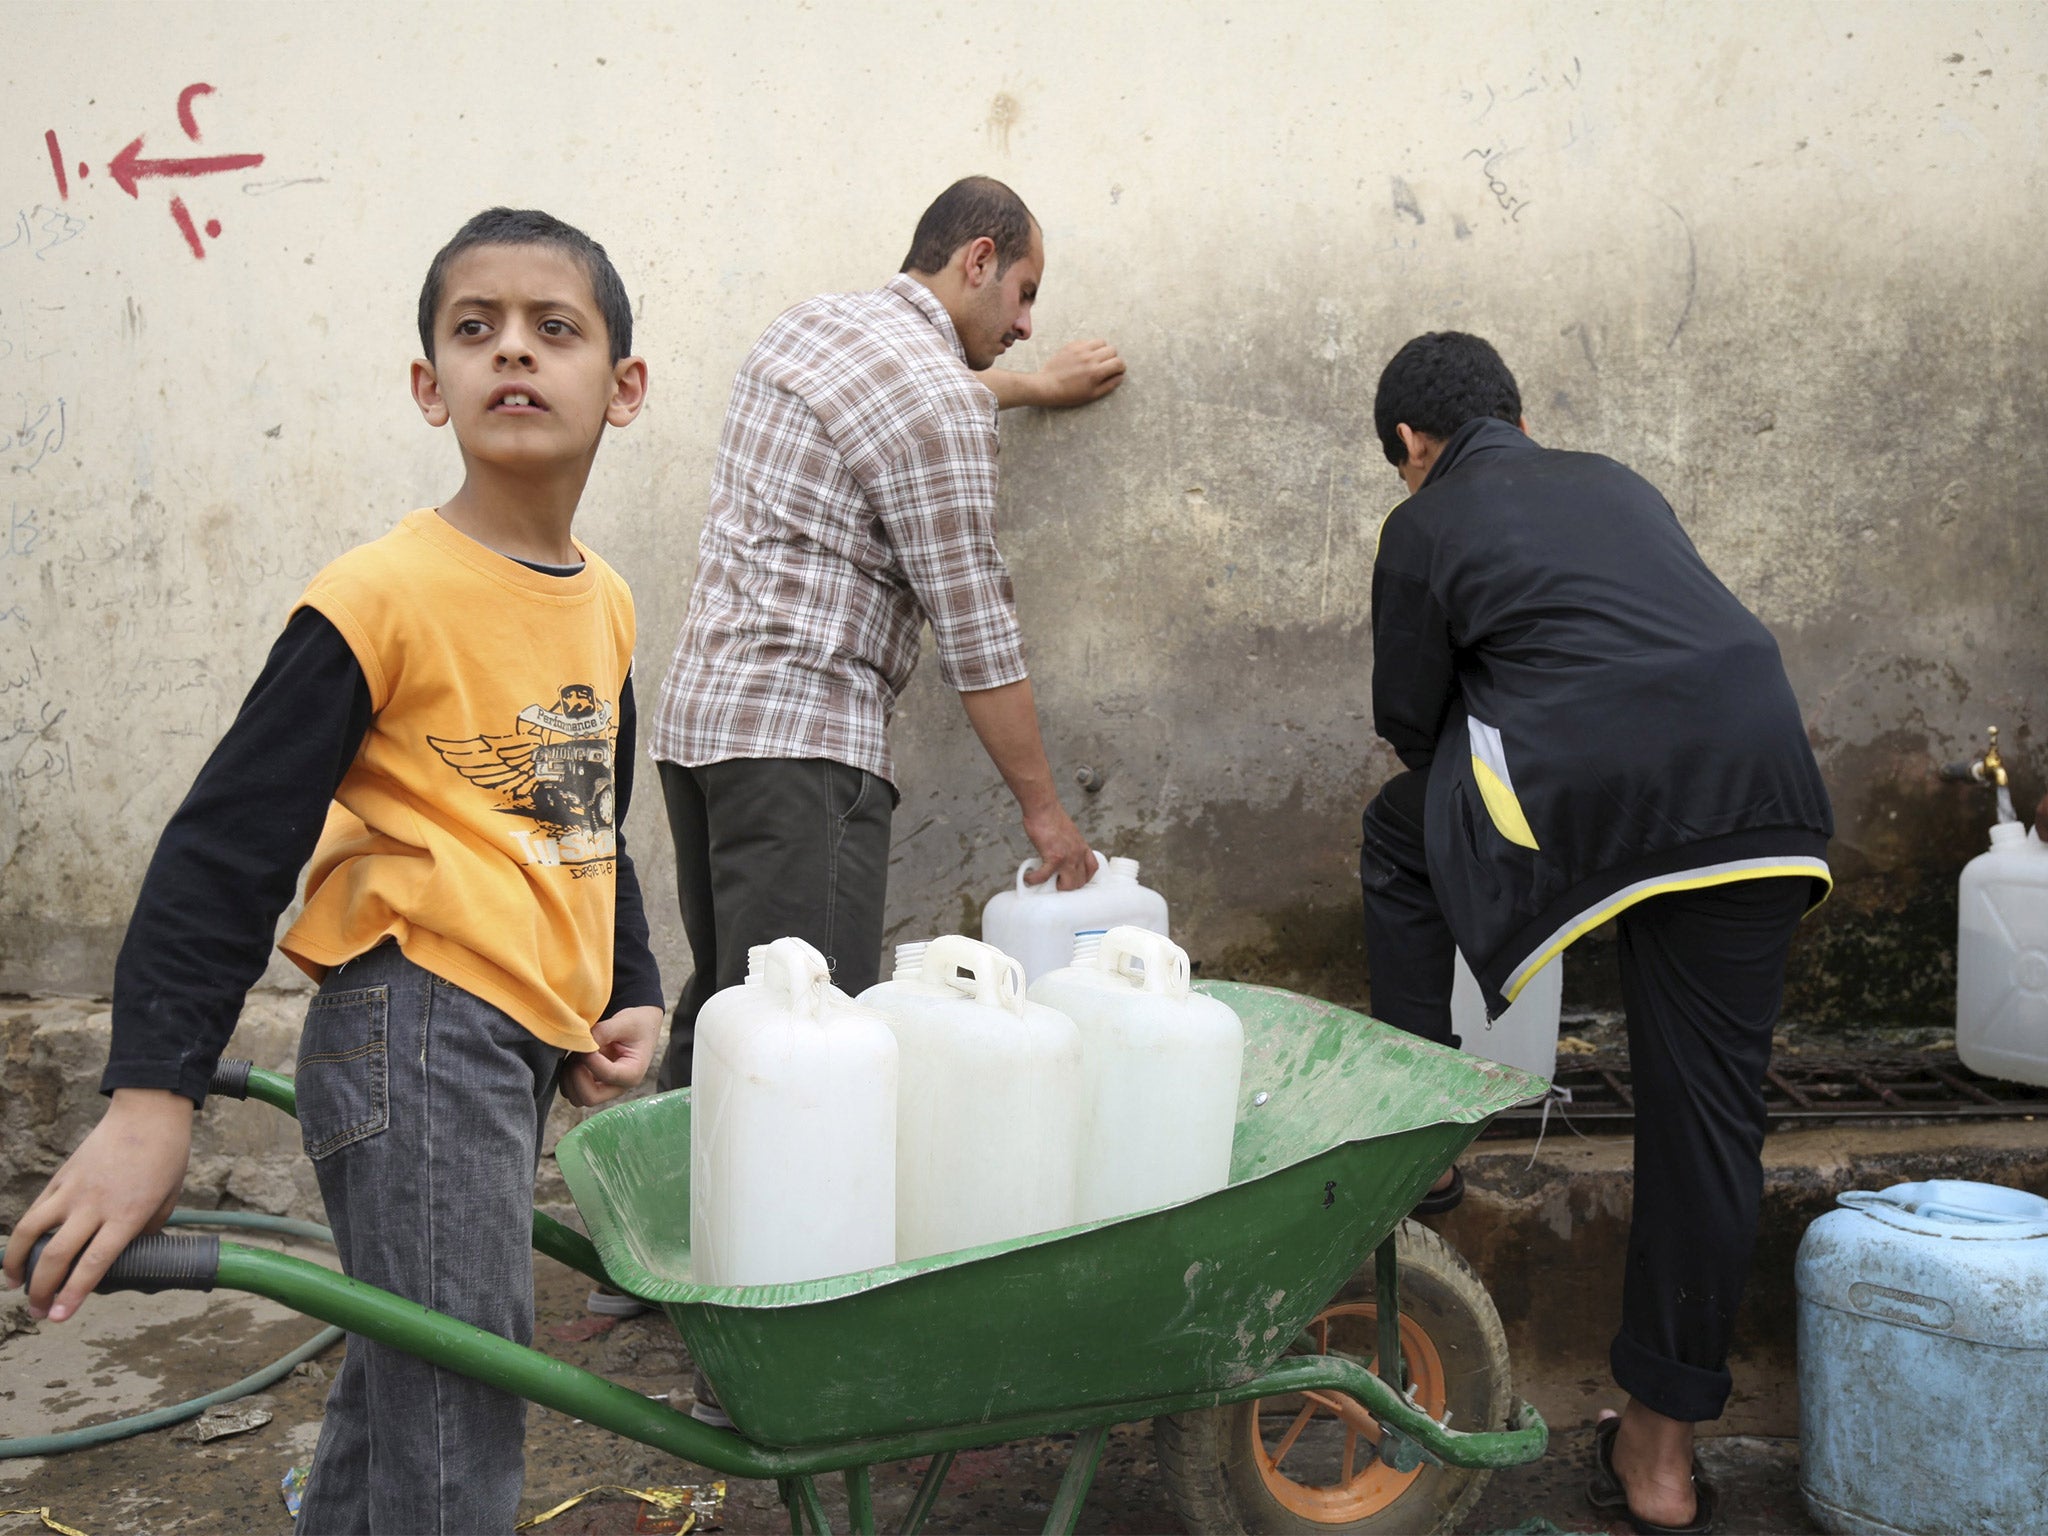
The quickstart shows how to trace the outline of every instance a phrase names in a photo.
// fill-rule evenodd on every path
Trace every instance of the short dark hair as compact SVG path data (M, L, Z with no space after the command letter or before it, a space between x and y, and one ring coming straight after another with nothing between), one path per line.
M1445 440L1468 421L1490 417L1517 424L1523 415L1518 384L1494 347L1481 337L1448 330L1420 335L1407 342L1386 365L1378 383L1374 405L1375 426L1388 461L1398 468L1406 462L1408 455L1396 429L1398 425Z
M607 330L612 363L616 363L631 354L632 311L625 287L603 247L582 231L542 211L501 207L490 208L468 220L432 259L419 296L418 325L421 343L428 360L434 359L434 326L449 267L458 256L482 246L547 246L566 252L583 267Z
M917 224L910 249L899 271L933 273L943 270L953 253L968 242L985 235L994 242L999 275L1017 260L1030 255L1035 220L1019 196L1002 182L978 174L954 182L927 208Z

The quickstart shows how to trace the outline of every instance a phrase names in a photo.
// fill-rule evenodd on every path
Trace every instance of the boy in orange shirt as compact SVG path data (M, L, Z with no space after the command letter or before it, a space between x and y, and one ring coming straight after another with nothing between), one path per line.
M540 1140L555 1091L582 1106L613 1099L645 1076L660 1027L663 999L632 866L621 838L634 764L633 605L625 583L570 533L603 428L630 424L646 396L625 289L600 245L545 213L498 208L473 218L433 260L419 302L423 357L412 365L412 394L430 426L453 425L466 473L457 494L332 563L301 597L247 700L158 843L116 966L107 1113L16 1225L4 1259L7 1284L28 1283L32 1315L69 1318L131 1237L160 1225L182 1186L194 1113L307 859L306 905L280 947L321 984L303 1030L296 1080L301 1127L347 1274L523 1343L533 1334L530 1210ZM524 1401L355 1336L329 1401L298 1531L510 1530L523 1480ZM21 1272L33 1241L55 1234L33 1277Z

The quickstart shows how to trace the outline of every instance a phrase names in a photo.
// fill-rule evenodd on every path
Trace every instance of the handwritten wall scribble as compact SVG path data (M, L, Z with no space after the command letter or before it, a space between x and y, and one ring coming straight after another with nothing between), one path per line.
M143 158L145 135L138 135L109 161L104 170L131 199L140 200L139 183L146 179L188 179L256 167L265 163L263 154L243 153L181 158ZM205 259L206 245L182 196L172 195L167 210L195 259ZM177 98L177 120L186 137L196 143L202 136L192 105L198 96L214 94L214 86L203 82L187 85ZM73 193L66 159L54 128L43 135L60 200L68 201ZM81 192L91 175L91 165L81 159L75 169ZM208 218L204 226L205 237L217 239L223 231L219 218Z
M87 227L87 222L57 208L37 203L33 208L19 210L5 231L5 238L0 240L0 252L11 252L41 260L52 250L83 234Z
M64 397L40 401L21 396L19 424L15 426L9 417L0 416L0 457L8 460L11 473L32 473L45 458L62 448L68 434L68 407Z
M1474 82L1467 77L1453 94L1469 111L1469 122L1486 125L1484 132L1490 136L1516 136L1526 147L1541 150L1569 150L1591 142L1596 136L1595 96L1586 89L1585 70L1576 54L1564 65L1546 61L1529 66L1518 75L1506 74Z
M1567 67L1551 71L1532 65L1520 76L1510 81L1482 82L1477 90L1469 86L1462 86L1458 94L1462 102L1477 108L1473 121L1482 121L1499 105L1515 102L1542 92L1564 90L1576 92L1581 88L1584 70L1576 54ZM1483 91L1483 106L1479 99Z
M0 749L22 743L10 775L16 783L24 784L40 780L67 791L76 790L71 745L58 737L56 730L70 711L51 700L43 700L32 711L25 708L15 714L11 729L0 735Z
M15 504L10 506L4 530L0 530L0 557L11 560L30 558L49 532L39 522L40 513L38 509Z
M1529 201L1514 193L1501 171L1501 162L1513 151L1490 148L1476 148L1467 152L1465 159L1479 159L1489 189L1500 209L1508 215L1511 222L1518 222L1523 212L1532 205Z

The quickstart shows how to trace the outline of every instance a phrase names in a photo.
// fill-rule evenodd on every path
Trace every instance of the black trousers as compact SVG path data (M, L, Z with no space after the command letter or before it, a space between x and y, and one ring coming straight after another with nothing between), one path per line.
M1633 1201L1620 1328L1609 1353L1614 1380L1632 1397L1668 1417L1695 1422L1719 1418L1733 1384L1725 1362L1755 1243L1762 1193L1761 1150L1766 1123L1762 1083L1780 1010L1787 952L1812 890L1804 877L1776 876L1651 897L1625 910L1616 921L1636 1115ZM1422 841L1423 774L1409 772L1390 782L1365 812L1361 873L1375 1017L1419 1035L1452 1044L1449 1008L1454 944L1428 886Z
M689 1084L696 1015L712 993L745 980L749 948L791 935L811 943L832 964L834 984L854 995L879 979L894 792L886 780L858 768L826 759L736 759L690 769L664 760L658 764L676 860L679 907L695 967L676 1004L657 1083L664 1091Z

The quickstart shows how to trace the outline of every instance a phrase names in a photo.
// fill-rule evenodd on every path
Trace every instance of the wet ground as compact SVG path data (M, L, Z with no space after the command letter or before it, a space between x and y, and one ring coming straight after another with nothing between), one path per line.
M0 1338L0 1438L42 1434L182 1400L249 1374L311 1335L316 1326L265 1301L225 1293L95 1297L76 1322ZM340 1356L338 1347L263 1394L272 1420L251 1431L201 1444L166 1430L58 1457L0 1462L0 1510L47 1506L55 1519L86 1533L290 1532L279 1483L290 1467L310 1461L327 1381ZM584 1312L587 1281L548 1261L538 1260L540 1342L550 1353L654 1395L688 1382L688 1356L658 1316L610 1322ZM630 1488L714 1483L716 1476L544 1409L531 1414L524 1518L603 1484ZM1054 1437L959 1455L928 1527L932 1532L1023 1533L1041 1529L1064 1467L1070 1442ZM1606 1531L1582 1498L1591 1438L1584 1424L1558 1423L1546 1459L1496 1475L1463 1530ZM1735 1435L1703 1444L1701 1464L1721 1485L1728 1533L1809 1531L1797 1491L1797 1446L1789 1440ZM1114 1430L1085 1508L1080 1529L1096 1534L1183 1531L1160 1477L1149 1425ZM559 1535L674 1530L635 1501L609 1493L592 1497L537 1529ZM789 1529L773 1484L733 1481L708 1529L749 1535ZM908 1508L921 1467L915 1463L877 1469L873 1496L885 1529ZM820 1486L835 1529L845 1529L844 1488L833 1478ZM0 1516L0 1536L43 1529L33 1515ZM1530 1394L1552 1400L1586 1386L1575 1382ZM0 1303L0 1334L19 1313L10 1297Z

